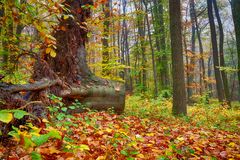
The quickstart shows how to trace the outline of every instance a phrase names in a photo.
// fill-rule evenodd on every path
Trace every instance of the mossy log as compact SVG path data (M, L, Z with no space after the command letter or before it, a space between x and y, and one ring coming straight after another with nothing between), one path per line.
M109 84L105 85L106 86L101 85L85 86L72 87L69 89L62 92L61 92L60 96L66 98L71 98L77 99L82 103L88 107L88 108L96 110L107 110L113 108L116 113L120 114L124 111L125 101L125 85L121 83L112 81L109 81ZM77 110L73 112L77 112L81 110Z

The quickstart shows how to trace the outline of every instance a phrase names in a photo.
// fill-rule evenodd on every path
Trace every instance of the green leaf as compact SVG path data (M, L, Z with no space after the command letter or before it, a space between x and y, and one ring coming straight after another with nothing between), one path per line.
M128 156L129 155L127 151L125 150L121 150L120 153L125 156Z
M68 107L73 110L77 107L74 106L70 106Z
M167 160L169 159L164 156L161 157L160 157L156 160Z
M189 149L189 151L192 155L193 154L196 152L192 149Z
M64 107L60 109L64 112L68 111L67 110L67 109L68 108Z
M32 160L42 160L41 154L38 153L34 151L31 153L31 156Z
M32 140L27 137L24 137L24 146L25 148L29 148L35 146L34 144L35 144Z
M139 151L133 151L129 153L132 155L136 155L140 153Z
M48 138L54 138L61 139L61 137L60 133L56 130L52 130L48 133L46 134L50 137Z
M60 113L56 116L57 120L61 120L60 121L64 119L65 118L65 114L61 113Z
M25 111L19 110L15 110L14 115L14 117L18 119L22 119L25 115L29 115L30 114Z
M13 137L18 140L20 139L20 134L19 136L18 132L14 131L11 131L7 134Z
M12 113L4 111L0 111L0 121L4 122L5 123L9 123L13 118L13 117Z
M74 140L70 138L65 136L64 139L64 141L72 143L70 142L74 142Z
M32 138L31 138L34 143L38 146L39 146L47 142L49 138L49 135L47 134L43 134L45 135L41 135L39 136L33 135Z

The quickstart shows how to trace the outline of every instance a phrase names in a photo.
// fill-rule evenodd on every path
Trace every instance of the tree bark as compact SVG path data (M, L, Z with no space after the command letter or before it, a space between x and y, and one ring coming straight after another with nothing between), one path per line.
M184 71L183 54L182 39L181 10L181 5L180 0L169 0L170 16L170 24L171 40L172 60L172 65L173 72L172 70L173 80L173 114L176 115L187 114L186 99L185 84L184 79Z

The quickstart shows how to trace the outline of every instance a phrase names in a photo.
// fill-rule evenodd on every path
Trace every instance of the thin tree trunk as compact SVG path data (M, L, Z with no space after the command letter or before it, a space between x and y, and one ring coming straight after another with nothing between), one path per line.
M219 67L220 67L219 62L219 55L217 43L217 38L215 25L214 20L212 4L213 1L211 0L207 0L208 8L208 14L210 26L211 34L212 47L213 55L214 69L215 73L216 83L218 99L221 102L223 102L225 98L224 94L224 90L222 80L221 73Z
M213 0L213 4L215 12L215 15L217 19L219 30L219 47L220 61L220 65L221 67L225 67L224 52L223 48L224 42L224 35L222 23L219 12L216 0ZM230 105L231 107L231 99L230 95L229 90L228 80L226 72L223 69L221 72L222 76L224 91L226 100L229 106Z
M141 55L142 57L142 62L141 66L142 70L142 91L146 91L147 83L147 76L146 65L147 61L145 53L146 48L145 39L145 16L141 15L136 15L139 16L137 21L138 27L137 25L138 29L138 32L140 44ZM142 7L142 2L143 1L139 2L139 7L141 8L137 8L135 3L135 5L136 9L139 10L143 10Z
M151 51L152 61L153 71L154 87L154 96L157 97L158 95L158 89L157 85L158 87L157 80L156 66L155 61L154 50L152 42L151 32L150 29L150 25L148 17L148 8L145 0L143 0L143 4L145 5L145 9L146 13L147 13L145 17L147 22L147 27L149 40Z
M169 71L168 60L166 50L166 39L165 28L164 19L164 15L163 0L160 0L159 3L159 23L160 43L160 49L161 49L163 54L162 57L162 66L160 71L161 73L161 80L163 88L164 89L168 88L170 80L169 75Z
M129 50L128 33L128 28L127 23L125 18L123 20L122 28L124 29L122 29L123 35L121 36L125 37L123 39L123 50L125 58L125 60L127 67L125 70L125 78L126 90L131 93L133 89L132 80L132 78L130 74L131 70L130 69L130 61ZM123 0L122 2L123 6L123 14L124 18L126 15L126 10L127 0Z
M199 49L200 55L201 56L199 61L200 69L201 73L200 71L200 83L202 92L206 90L207 88L206 75L205 66L204 57L203 53L204 53L202 41L201 34L198 22L198 19L196 14L195 5L195 1L193 7L193 9L192 10L194 18L194 20L196 28L197 36L199 45ZM202 81L203 83L203 89L202 86Z
M208 60L208 77L210 78L212 75L212 60L213 62L212 58L213 59L211 55ZM213 87L212 83L209 83L208 86L210 92L210 96L213 96Z
M190 58L190 62L189 71L188 69L189 75L188 80L190 87L188 85L188 97L190 98L193 94L193 87L192 87L194 82L194 78L195 62L195 56L196 52L195 54L196 46L195 44L196 40L195 42L196 29L194 21L194 0L190 0L190 12L191 24L192 24L191 28L192 32L191 41L191 50L192 56Z
M102 38L102 47L103 45L102 50L103 50L102 55L102 66L103 64L102 71L102 75L105 76L109 76L110 74L110 70L108 65L109 63L110 58L109 49L109 34L110 20L109 22L110 14L110 1L107 1L107 3L106 1L104 5L103 3L104 20L103 25L104 26Z

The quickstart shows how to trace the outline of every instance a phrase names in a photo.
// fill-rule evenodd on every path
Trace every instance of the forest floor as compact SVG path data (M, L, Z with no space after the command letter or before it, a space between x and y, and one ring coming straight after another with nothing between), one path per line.
M200 104L190 107L188 117L184 117L178 118L171 116L171 100L156 100L144 98L140 96L132 96L127 99L125 114L121 115L117 115L109 112L95 112L91 111L67 117L56 123L53 123L43 119L44 124L40 127L28 126L31 130L15 130L19 136L15 136L14 145L0 146L0 159L5 157L12 160L19 159L32 159L37 160L41 159L54 160L58 159L61 160L66 159L70 160L74 159L99 160L111 160L109 159L124 160L145 159L149 160L186 159L240 159L240 122L240 112L237 108L228 109L213 102L208 105ZM43 136L44 134L49 136Z

